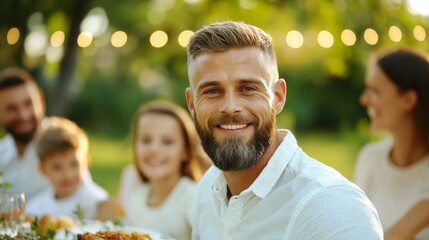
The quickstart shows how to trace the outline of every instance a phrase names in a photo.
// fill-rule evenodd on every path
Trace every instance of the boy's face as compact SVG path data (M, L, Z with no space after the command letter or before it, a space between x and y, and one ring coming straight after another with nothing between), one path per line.
M48 178L55 189L55 197L59 199L67 197L74 193L77 189L81 181L82 176L81 172L85 159L79 159L79 157L82 158L75 149L70 149L61 152L55 153L50 154L43 158L41 163L40 168L43 174Z

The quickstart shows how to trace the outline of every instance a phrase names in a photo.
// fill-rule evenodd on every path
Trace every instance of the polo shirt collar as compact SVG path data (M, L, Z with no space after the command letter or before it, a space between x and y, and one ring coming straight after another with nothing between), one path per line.
M271 158L268 162L266 166L254 182L249 188L254 194L261 198L265 198L272 189L283 173L298 147L297 142L293 134L289 130L279 146L274 153Z

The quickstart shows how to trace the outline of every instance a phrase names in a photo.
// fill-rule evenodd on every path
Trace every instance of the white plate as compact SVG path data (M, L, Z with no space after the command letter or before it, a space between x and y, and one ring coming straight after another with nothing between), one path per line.
M58 231L54 239L57 240L75 240L77 235L78 234L87 233L85 232L94 233L101 231L117 231L146 233L154 240L165 240L160 233L156 231L142 228L131 227L129 226L116 225L109 221L108 222L92 221L85 221L83 225L79 225L74 227L67 232L63 230Z

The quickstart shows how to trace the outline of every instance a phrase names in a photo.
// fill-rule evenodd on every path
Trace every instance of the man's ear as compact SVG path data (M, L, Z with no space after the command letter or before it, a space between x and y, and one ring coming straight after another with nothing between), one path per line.
M188 87L185 92L186 98L188 109L191 114L194 119L195 117L194 113L195 109L194 108L193 95L192 91L190 87Z
M281 112L285 104L286 100L287 90L286 82L284 79L280 79L275 83L274 94L274 98L275 96L274 103L274 107L276 111L277 114Z
M46 103L45 96L43 92L39 87L38 89L39 95L41 106L43 110L44 115L43 113L44 116L46 112Z

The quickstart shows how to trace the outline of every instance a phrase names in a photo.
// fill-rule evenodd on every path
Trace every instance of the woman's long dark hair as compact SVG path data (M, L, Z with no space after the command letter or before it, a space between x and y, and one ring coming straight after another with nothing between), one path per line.
M400 49L390 50L379 55L376 62L379 67L398 88L402 92L412 90L416 92L418 99L417 104L414 110L414 118L417 128L428 147L429 145L429 60L427 55L412 49L406 48L402 48Z

